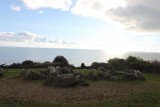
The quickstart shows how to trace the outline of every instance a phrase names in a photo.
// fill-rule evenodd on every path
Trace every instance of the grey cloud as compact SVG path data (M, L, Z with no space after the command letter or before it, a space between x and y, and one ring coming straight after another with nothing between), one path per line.
M27 43L49 43L60 44L71 45L75 44L74 42L70 42L62 40L64 41L62 42L61 42L57 40L55 40L51 38L45 36L41 36L28 32L15 33L9 32L0 32L0 41L11 42Z
M102 7L100 2L95 2L92 7L94 11L95 10L101 9L101 7Z
M10 32L6 32L5 34L5 32L1 32L0 35L0 40L3 41L13 41L14 37L14 33Z
M70 42L66 41L63 40L61 43L61 44L68 45L75 45L77 43L72 42L74 41Z
M160 29L160 1L156 0L136 0L134 1L130 0L126 0L127 4L127 6L125 7L120 7L116 9L112 9L108 11L106 15L109 15L113 20L118 21L121 23L125 24L129 29L135 29L147 31L159 31Z

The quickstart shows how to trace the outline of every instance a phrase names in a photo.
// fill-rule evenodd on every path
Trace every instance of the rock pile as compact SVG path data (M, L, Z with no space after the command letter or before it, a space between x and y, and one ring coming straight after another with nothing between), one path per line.
M119 71L111 70L107 70L102 67L99 68L95 70L92 70L87 76L88 79L93 80L109 80L113 81L124 80L145 80L145 79L142 73L138 70L133 70Z
M97 68L99 69L95 69L90 72L87 76L88 79L93 80L118 80L118 78L116 72L113 70L106 70L105 68L101 67Z
M46 71L48 75L46 81L45 79L45 83L43 83L47 86L56 86L63 87L74 86L78 84L87 86L89 85L85 83L85 76L79 73L74 72L71 68L65 67L55 67L57 68L52 67L48 67L47 71Z

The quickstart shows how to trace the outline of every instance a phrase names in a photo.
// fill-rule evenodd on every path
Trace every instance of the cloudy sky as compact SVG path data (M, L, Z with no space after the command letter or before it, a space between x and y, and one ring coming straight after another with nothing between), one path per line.
M160 0L0 0L0 46L7 46L30 47L36 47L59 48L65 48L88 49L102 49L114 54L126 52L131 51L141 51L156 52L160 52Z

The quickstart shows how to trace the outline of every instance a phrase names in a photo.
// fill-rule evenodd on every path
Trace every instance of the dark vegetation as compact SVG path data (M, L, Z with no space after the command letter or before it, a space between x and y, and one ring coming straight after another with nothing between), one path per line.
M117 58L109 59L108 62L104 63L106 62L98 63L100 62L94 62L90 65L92 66L87 66L83 63L79 66L81 67L76 67L73 65L69 64L68 60L63 56L58 56L51 62L47 61L42 63L38 62L36 62L29 60L24 61L21 63L14 63L10 65L6 66L3 67L6 68L38 68L47 68L48 66L52 66L56 67L57 66L64 67L66 66L70 68L87 69L98 69L100 67L104 67L105 69L120 70L130 69L139 70L144 73L144 72L151 73L160 74L160 62L156 60L152 61L148 61L144 60L143 59L138 57L130 56L129 57L125 59Z
M156 60L152 61L146 61L141 58L132 56L127 57L129 58L124 59L116 58L110 59L109 58L108 63L103 63L93 62L91 66L91 68L97 69L99 67L104 67L106 69L120 70L131 69L135 70L139 70L144 73L151 73L160 74L160 62Z
M42 63L38 62L35 62L31 60L26 60L21 63L14 63L8 66L4 66L6 69L6 67L11 68L47 68L48 66L52 66L57 67L55 66L65 67L66 66L67 67L74 68L74 66L69 64L67 59L63 56L57 56L53 61L53 62L46 61Z

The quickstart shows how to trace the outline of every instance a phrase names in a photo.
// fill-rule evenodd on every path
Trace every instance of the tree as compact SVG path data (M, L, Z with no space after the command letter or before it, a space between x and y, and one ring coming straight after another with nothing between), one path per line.
M106 69L110 69L110 67L107 63L103 63L93 62L91 65L91 66L92 69L96 69L100 67L102 67Z
M124 59L114 58L113 59L109 59L108 63L112 68L113 69L118 70L122 70L126 69L126 61Z
M57 66L64 67L69 66L68 60L63 56L56 56L54 60L53 61L54 65Z
M26 60L22 62L22 65L33 65L34 63L34 62L30 60Z
M146 61L145 62L142 58L131 56L129 56L126 60L128 69L140 70L141 71L145 72L148 70L146 68L150 67L150 62Z
M87 68L86 67L84 63L83 62L81 65L81 69Z

